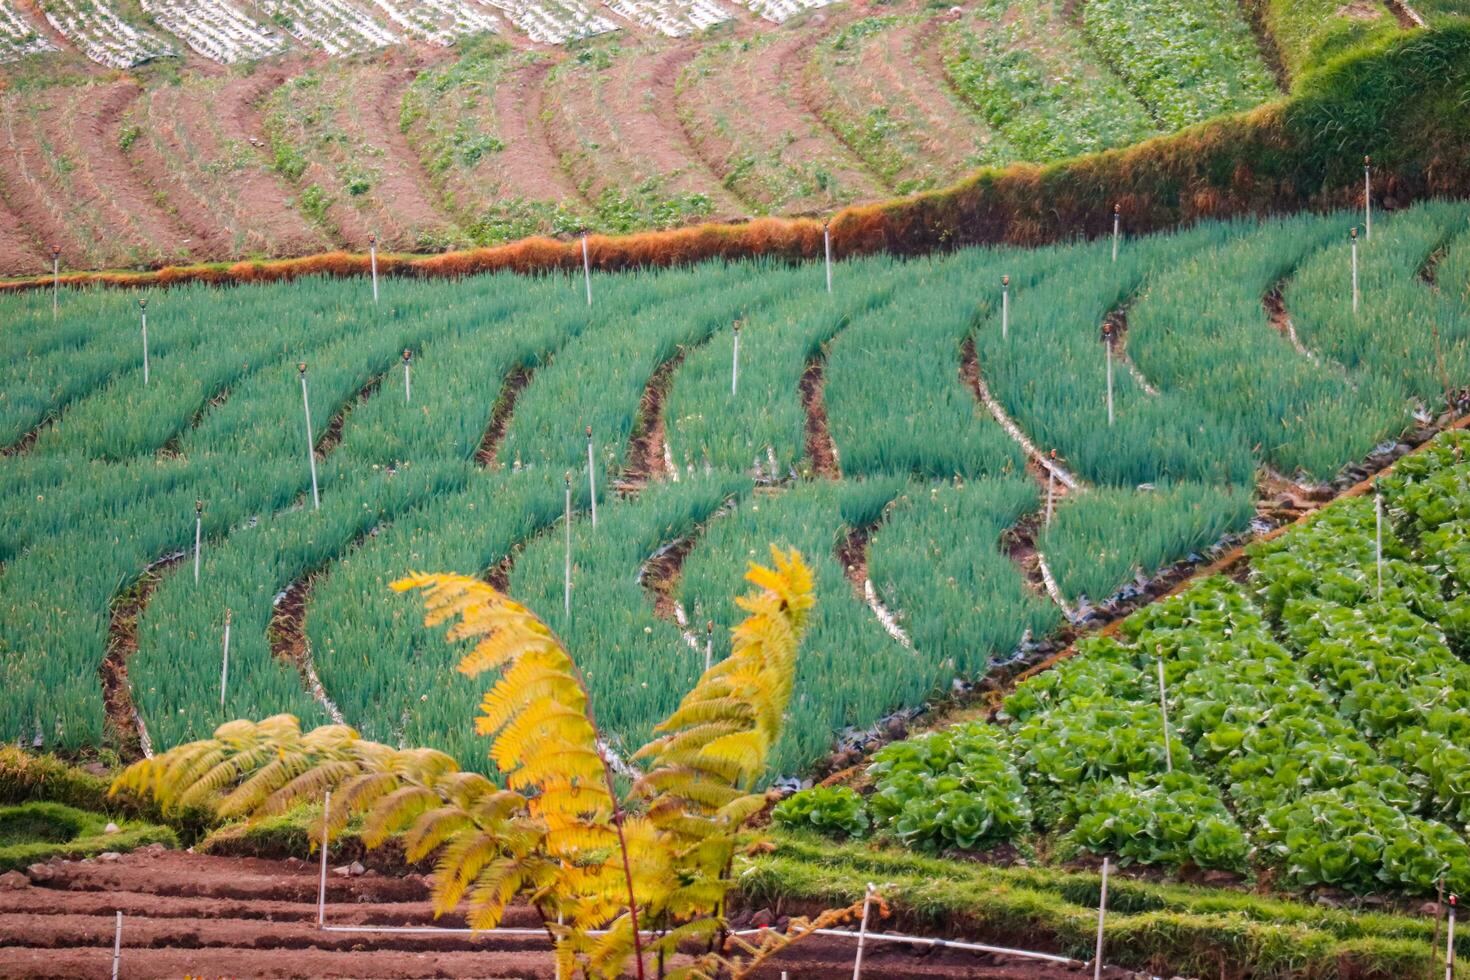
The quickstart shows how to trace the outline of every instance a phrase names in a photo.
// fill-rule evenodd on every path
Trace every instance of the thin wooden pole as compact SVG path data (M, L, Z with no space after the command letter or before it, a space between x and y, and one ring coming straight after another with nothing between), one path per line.
M1454 957L1455 953L1454 938L1457 904L1457 897L1454 893L1449 898L1445 976L1445 980L1454 980Z
M331 791L327 790L325 794L323 810L323 827L322 831L317 923L320 928L324 925L327 862L329 838L329 822Z
M310 414L306 371L307 367L306 362L299 362L298 368L302 391L307 441L307 454L309 463L312 487L312 496L314 509L319 509L319 493L314 443Z
M581 237L581 247L584 271L584 278L587 306L592 306L592 294L590 276L590 259L587 239L587 235L584 232Z
M853 980L860 980L863 959L868 927L871 903L876 888L872 883L868 883L866 890L857 943L853 975Z
M704 667L706 674L712 666L712 640L714 624L712 620L707 620L707 632L705 648L705 658Z
M121 940L123 920L123 913L119 909L116 913L115 935L112 968L112 980L117 980L119 974L120 960Z
M733 325L732 362L731 387L732 398L737 396L740 354L741 321L736 320Z
M1365 240L1371 240L1371 232L1372 228L1371 221L1372 212L1371 205L1371 156L1364 155L1364 206L1365 228Z
M572 542L571 530L572 512L571 476L569 471L565 478L565 558L564 581L564 614L569 620L570 612L571 588Z
M412 354L409 349L405 349L402 355L405 383L405 398L406 404L411 404L411 372Z
M1008 339L1009 303L1009 289L1010 275L1003 275L1002 280L1002 336L1003 340Z
M145 386L149 385L150 375L150 363L147 328L146 305L146 298L139 298L143 362L143 381Z
M194 541L193 569L194 575L194 584L198 584L200 579L202 530L202 514L203 504L202 500L196 500L196 525Z
M1358 243L1358 230L1355 226L1350 232L1351 256L1352 311L1356 314L1359 309L1360 301L1359 280Z
M1100 980L1102 970L1104 943L1104 932L1107 901L1110 862L1108 857L1104 857L1101 874L1100 896L1094 958L1093 963L1093 974L1094 980Z
M1172 774L1172 750L1171 750L1164 667L1162 650L1159 646L1158 651L1157 668L1161 714L1161 721L1166 761L1166 771Z
M1116 263L1119 252L1120 228L1121 204L1115 204L1113 216L1112 255L1112 261Z
M1381 493L1375 481L1375 550L1377 581L1377 599L1380 603L1383 598L1383 503Z
M590 500L590 509L591 525L595 529L597 525L597 504L595 484L595 455L592 428L589 424L586 428L588 464L588 476Z
M370 250L370 259L372 288L373 300L376 305L379 301L378 264L377 261L377 239L376 234L370 234L369 238Z
M60 283L59 268L60 246L52 246L53 268L53 321L59 316L59 287Z
M223 631L223 646L220 702L221 708L225 706L228 674L230 638L232 611L226 607Z
M824 224L823 232L824 236L825 273L826 277L826 290L829 295L833 292L832 279L832 254L830 232L830 224Z
M1108 424L1111 428L1115 422L1114 403L1113 362L1113 345L1114 335L1113 324L1110 322L1103 325L1103 339L1105 348L1106 396L1106 403Z

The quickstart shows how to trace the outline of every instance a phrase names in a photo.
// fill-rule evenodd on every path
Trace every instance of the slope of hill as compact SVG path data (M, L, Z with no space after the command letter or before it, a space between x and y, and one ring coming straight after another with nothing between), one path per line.
M55 244L68 268L142 267L182 261L299 255L336 246L363 250L372 234L391 250L423 252L582 229L620 232L763 214L815 213L949 183L983 165L1049 161L1137 141L1209 117L1247 108L1280 94L1269 54L1241 7L1229 0L1091 0L975 0L962 4L856 2L784 13L773 5L619 3L593 10L551 3L484 5L468 0L323 5L130 2L82 5L46 0L0 6L0 275L42 272ZM1340 14L1291 15L1284 30L1313 31ZM664 8L681 17L715 19L699 30L643 15ZM1362 13L1392 31L1386 8Z

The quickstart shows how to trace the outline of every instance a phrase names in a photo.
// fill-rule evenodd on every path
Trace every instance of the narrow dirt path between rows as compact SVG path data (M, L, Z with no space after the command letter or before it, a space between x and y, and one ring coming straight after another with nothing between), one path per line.
M638 489L651 480L678 475L667 459L667 428L664 416L664 404L676 371L690 352L690 348L680 346L671 357L659 364L650 377L641 396L619 483L621 489ZM696 346L701 346L713 339L713 335Z
M973 337L967 337L961 347L960 376L975 396L990 413L995 420L1039 467L1054 474L1060 484L1069 490L1082 492L1086 485L1077 477L1069 472L1053 453L1044 455L1012 419L989 390L980 370L977 352Z
M134 761L152 753L146 727L135 706L128 677L128 659L138 651L138 623L156 588L161 584L163 576L185 559L187 553L180 551L163 557L147 566L136 581L116 595L110 605L109 622L105 651L99 669L104 704L106 740L116 747L124 761Z
M809 359L800 380L800 396L805 419L804 426L805 440L804 445L805 459L810 463L813 473L821 478L836 480L841 478L840 462L836 445L830 431L824 395L827 348L825 343L820 350Z
M516 402L520 394L531 381L535 372L535 367L517 366L506 375L492 409L490 419L474 456L479 464L490 469L499 469L501 465L496 457L512 418ZM549 361L549 356L543 363Z
M1421 15L1403 0L1383 0L1384 5L1397 20L1400 26L1405 29L1426 28L1427 24Z
M313 589L330 571L328 565L312 570L288 585L276 601L267 632L268 643L272 656L295 667L302 677L303 686L335 723L344 724L344 717L336 704L328 695L315 668L305 622L307 606ZM343 550L347 555L363 540L359 539Z
M1151 396L1157 397L1160 393L1159 389L1150 382L1129 356L1127 348L1128 320L1128 303L1110 312L1105 318L1104 325L1111 327L1113 342L1113 355L1126 370L1141 389Z

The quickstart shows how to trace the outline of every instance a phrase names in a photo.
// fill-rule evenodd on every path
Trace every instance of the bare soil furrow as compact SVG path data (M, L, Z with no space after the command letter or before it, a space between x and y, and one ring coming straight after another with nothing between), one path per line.
M490 951L464 952L375 952L376 947L365 937L358 937L353 951L329 951L314 949L278 950L215 948L204 950L126 948L121 961L122 976L136 977L220 976L346 978L370 976L402 978L480 977L487 978L551 978L556 974L550 954L539 955L545 966L535 966L526 953ZM53 978L107 978L113 962L111 940L90 948L50 949L19 946L9 948L0 959L0 977Z
M672 474L667 459L667 429L664 414L664 402L676 371L687 355L688 349L680 346L675 353L656 368L645 387L630 439L621 480L625 484L636 489L651 480L667 477Z
M1384 0L1384 5L1394 16L1402 28L1408 29L1425 28L1427 24L1421 15L1416 11L1404 0Z
M837 448L830 431L824 396L826 351L825 347L809 360L800 380L800 394L805 420L805 456L815 474L825 479L841 479L841 474Z
M273 656L295 666L302 676L303 685L332 720L339 724L344 723L344 717L338 707L327 694L315 668L305 624L306 609L312 589L327 572L326 567L312 570L286 587L277 599L267 631L269 646Z
M1052 473L1067 490L1080 492L1085 489L1084 484L1057 459L1054 452L1044 455L1009 416L990 392L981 373L976 349L973 338L966 338L962 345L960 375L967 385L1000 425L1035 463L1039 467Z
M504 181L502 189L505 196L530 200L580 200L581 196L574 181L564 172L559 154L553 148L542 116L547 74L554 63L549 58L515 70L508 79L497 85L494 98L499 134L507 149L498 155L497 165Z
M111 603L107 642L99 669L105 712L106 739L126 762L152 754L147 731L134 703L128 678L127 661L138 649L137 623L165 574L185 559L185 552L177 552L163 557L149 565L135 582L119 592Z
M811 49L821 39L819 34L806 34L772 53L775 62L777 91L782 93L789 112L793 109L804 113L814 127L824 132L832 149L841 148L843 166L837 177L842 186L855 189L861 199L874 199L888 192L889 188L881 175L875 174L850 147L840 134L825 121L822 101L811 90L807 80L807 67L811 58Z
M490 420L475 455L477 461L483 466L499 469L498 452L513 415L516 400L532 379L535 369L531 367L517 366L506 377L492 409Z

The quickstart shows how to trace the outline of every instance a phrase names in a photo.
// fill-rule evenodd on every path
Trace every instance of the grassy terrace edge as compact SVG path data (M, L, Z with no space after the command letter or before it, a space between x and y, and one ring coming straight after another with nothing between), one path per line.
M1380 207L1397 207L1428 196L1462 196L1470 182L1470 24L1386 37L1340 56L1301 79L1292 96L1242 114L1218 119L1133 146L1042 166L1023 164L981 170L951 187L876 204L850 207L835 214L830 223L834 255L846 256L884 252L915 254L967 245L1035 245L1107 233L1113 204L1121 204L1128 233L1168 230L1201 219L1349 206L1361 201L1362 155L1373 156ZM810 218L766 218L740 224L718 224L588 239L590 264L600 271L686 264L708 259L766 255L791 260L820 258L823 251L823 222ZM173 266L142 272L77 272L60 277L64 285L140 286L198 282L229 284L278 281L313 275L358 276L368 273L368 257L339 251L288 259ZM387 275L450 277L500 270L535 272L576 269L581 263L580 243L536 237L505 245L424 256L380 255L379 271ZM51 276L0 281L0 291L50 286Z

